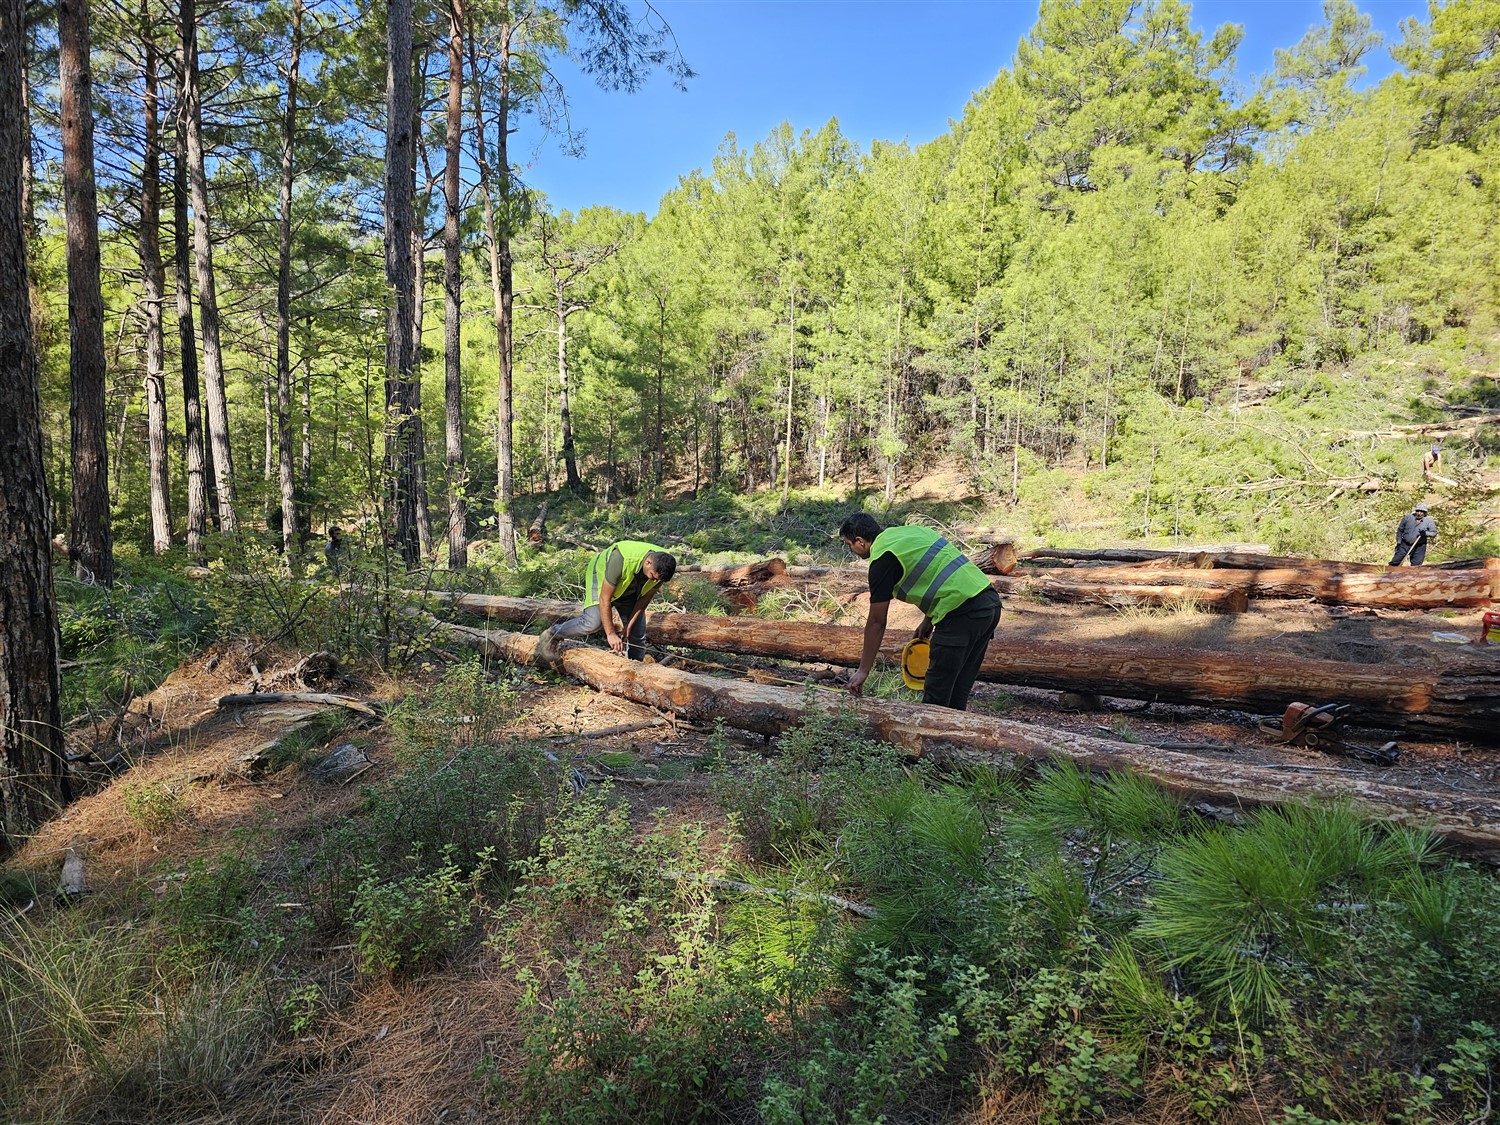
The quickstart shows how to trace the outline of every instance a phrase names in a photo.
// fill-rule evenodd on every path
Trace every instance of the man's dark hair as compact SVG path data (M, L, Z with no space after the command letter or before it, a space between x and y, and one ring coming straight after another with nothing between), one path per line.
M847 517L840 526L838 534L841 539L848 541L852 541L857 538L862 538L872 542L882 531L881 525L869 513L859 512Z
M655 568L660 582L666 582L674 576L677 564L674 556L668 552L660 551L652 551L647 554L646 558L650 560Z

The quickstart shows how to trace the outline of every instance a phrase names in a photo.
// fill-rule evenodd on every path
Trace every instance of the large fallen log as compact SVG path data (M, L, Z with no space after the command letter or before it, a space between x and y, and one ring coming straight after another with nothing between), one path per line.
M1127 643L1047 641L1039 644L1011 645L1004 637L1004 623L988 649L979 675L986 681L1162 702L1280 714L1291 701L1356 704L1355 720L1368 725L1398 727L1423 736L1500 743L1500 653L1459 656L1445 663L1413 667L1308 659L1263 652L1244 654L1197 650L1185 653ZM649 616L648 633L654 643L802 661L858 666L864 630L853 627L655 612ZM508 622L541 622L576 612L569 603L461 594L454 605ZM909 633L888 629L881 654L894 665Z
M1200 555L1218 555L1230 553L1260 553L1269 551L1269 546L1261 544L1232 544L1225 545L1198 546L1169 549L1125 548L1090 549L1056 548L1039 548L1019 553L1020 560L1051 559L1081 561L1138 562L1169 558L1190 558Z
M1320 560L1285 560L1296 565L1255 569L1238 567L1162 566L1161 560L1149 560L1130 566L1103 566L1066 571L1034 570L990 577L991 585L1003 594L1031 595L1057 601L1111 605L1179 605L1191 599L1208 612L1244 613L1249 598L1310 598L1329 604L1415 609L1484 606L1500 595L1500 569L1450 570L1426 567L1391 568L1369 564L1345 564ZM814 579L825 586L858 587L869 580L866 569L829 568ZM802 580L788 573L777 579ZM720 572L699 571L705 578Z
M1234 614L1247 612L1249 602L1248 592L1232 583L1188 583L1173 585L1123 581L1095 582L1090 574L1069 573L1064 577L1034 574L991 577L991 585L1002 594L1036 595L1053 601L1104 605L1118 608L1133 606L1170 607L1192 606L1208 612Z
M762 561L728 567L679 566L676 573L695 576L713 584L728 587L740 587L767 583L787 574L789 568L783 559L771 558Z
M1382 430L1364 431L1345 431L1341 436L1346 439L1363 439L1393 437L1401 435L1425 435L1429 438L1437 438L1461 436L1472 436L1488 427L1500 424L1500 414L1491 413L1462 419L1452 419L1434 423L1391 425Z
M1500 800L1454 794L1421 792L1342 774L1302 774L1064 732L998 718L921 705L870 699L853 702L844 693L824 693L829 708L852 703L853 720L881 739L920 754L1010 766L1068 758L1091 770L1134 772L1191 801L1236 808L1320 800L1344 800L1364 814L1400 824L1427 828L1457 843L1492 852L1500 849ZM625 660L603 650L578 646L565 648L558 660L563 670L595 688L696 722L722 721L732 727L768 735L781 734L804 718L803 691L723 680ZM454 627L453 638L494 658L541 665L537 637Z
M1052 587L1091 586L1103 592L1125 586L1169 585L1208 590L1235 590L1256 598L1312 598L1323 603L1399 608L1484 606L1500 593L1500 569L1442 569L1423 567L1392 568L1314 560L1293 560L1294 565L1261 569L1194 569L1156 561L1127 565L1103 566L1069 572L1065 578L1056 578L1047 573L1015 574L1016 592L1037 592L1055 598Z

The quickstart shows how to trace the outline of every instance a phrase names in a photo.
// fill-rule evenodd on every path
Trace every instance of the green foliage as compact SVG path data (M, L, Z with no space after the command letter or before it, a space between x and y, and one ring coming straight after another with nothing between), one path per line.
M339 575L322 572L309 579L271 547L245 537L232 541L224 557L211 561L205 594L217 617L221 636L297 646L309 650L330 651L348 664L367 658L387 670L404 669L430 644L435 626L426 597L433 584L432 570L408 574L398 558L379 544L354 543Z
M147 1004L149 951L145 932L126 926L105 924L81 911L66 912L39 920L5 911L0 912L0 1010L0 1105L8 1119L29 1120L26 1109L55 1099L65 1106L69 1091L60 1088L94 1071L103 1072L108 1068L112 1040L132 1023Z
M491 939L523 987L520 1012L526 1059L516 1090L506 1091L496 1079L491 1092L516 1097L535 1121L661 1122L701 1118L718 1112L740 1089L730 1065L738 1049L761 1034L759 1007L749 1004L718 943L713 892L702 873L722 862L722 855L705 854L699 831L661 826L636 837L624 812L592 789L560 808L535 859L529 863L508 924Z
M63 716L66 720L102 708L120 708L134 696L151 690L210 634L213 616L199 589L170 566L160 562L142 563L123 550L117 554L117 584L111 589L77 582L58 571L56 582L63 662Z
M387 724L398 740L402 757L470 743L493 744L500 736L500 729L517 716L520 688L515 667L508 664L492 670L474 654L450 668L436 686L410 692L387 711Z
M224 852L210 860L194 858L182 874L167 878L167 892L158 910L175 943L171 955L185 967L217 959L233 963L252 963L275 953L286 939L256 896L264 879L255 861L242 849Z
M1361 901L1385 892L1403 877L1411 875L1425 850L1425 842L1406 832L1385 833L1341 807L1287 807L1259 814L1245 831L1208 829L1165 850L1157 862L1163 878L1154 893L1152 914L1142 923L1141 934L1162 941L1172 962L1183 966L1204 984L1211 997L1237 1011L1257 1013L1280 1007L1288 992L1339 950Z
M157 834L164 833L177 826L185 815L185 804L181 793L164 782L135 781L124 783L121 788L121 800L127 814L146 832Z
M757 1107L763 1121L780 1125L802 1122L879 1121L887 1111L908 1101L921 1082L946 1068L953 1042L959 1034L956 1014L949 1010L929 1011L925 1002L931 980L918 957L897 958L878 950L856 968L858 984L849 999L849 1010L836 1020L827 1018L817 1029L823 1038L810 1053L796 1061L788 1074L769 1077Z
M466 875L450 857L434 870L384 880L373 867L366 867L354 894L349 921L355 933L356 963L363 973L381 976L408 974L433 965L456 950L469 932L480 885L488 871L487 855ZM413 857L413 867L421 867L417 857Z
M776 757L742 762L715 775L713 794L734 819L750 854L758 860L789 859L805 848L817 848L832 835L847 806L861 795L881 787L893 779L899 754L892 746L860 737L852 709L822 710L809 691L801 722L782 736Z

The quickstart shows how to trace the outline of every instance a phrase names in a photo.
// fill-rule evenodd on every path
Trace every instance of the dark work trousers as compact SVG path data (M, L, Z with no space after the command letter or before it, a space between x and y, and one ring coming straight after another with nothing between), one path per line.
M1419 566L1424 563L1428 540L1426 535L1422 535L1413 543L1397 541L1395 552L1389 566L1400 566L1404 559L1409 559L1410 565Z
M557 623L552 629L553 638L582 638L600 631L602 627L602 618L598 604L585 609L580 616ZM626 653L632 660L642 660L645 653L646 631L646 615L642 614L631 627L626 639ZM618 616L618 624L621 631L632 618L638 598L632 596L627 598L615 600L611 606Z
M1001 601L994 589L988 589L971 597L936 624L930 639L930 660L924 682L923 703L965 710L988 644L995 632L1001 613Z

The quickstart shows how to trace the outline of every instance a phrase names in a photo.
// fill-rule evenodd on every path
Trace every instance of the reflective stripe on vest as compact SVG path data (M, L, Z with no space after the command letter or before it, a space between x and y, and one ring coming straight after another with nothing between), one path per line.
M619 550L622 558L622 570L620 580L615 587L616 595L622 594L636 577L647 554L662 550L658 546L646 542L623 540L615 543L594 555L586 572L586 594L585 609L600 604L600 589L605 580L608 557L614 550ZM647 579L643 584L639 596L643 597L653 592L660 586L661 582Z
M887 551L895 556L903 572L894 592L897 598L915 606L936 623L970 598L990 587L988 579L949 541L929 529L916 526L904 526L886 529L876 539L871 548L871 561Z

